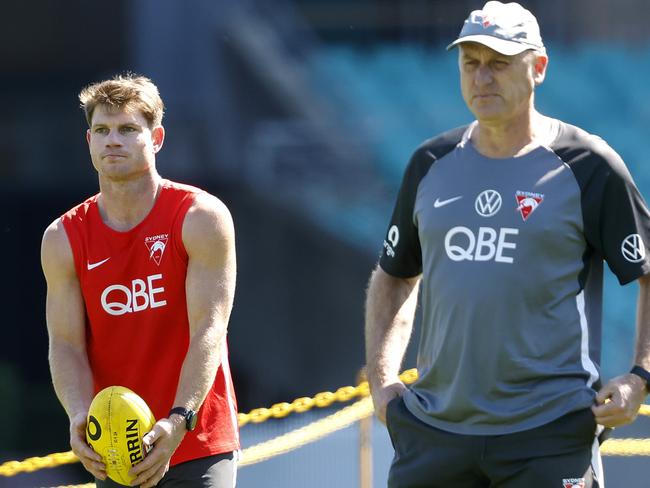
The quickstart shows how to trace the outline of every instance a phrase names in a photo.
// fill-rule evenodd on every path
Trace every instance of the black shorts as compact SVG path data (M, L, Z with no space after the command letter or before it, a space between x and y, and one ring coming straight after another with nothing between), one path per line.
M222 454L201 458L178 464L170 468L163 478L156 486L160 488L235 488L236 481L238 452L230 452ZM96 486L100 488L116 488L124 486L107 478L105 481L95 480Z
M489 488L598 488L603 481L602 468L596 435L597 427L593 414L589 409L571 413L543 426L514 434L485 436L455 434L426 425L409 412L400 396L387 405L387 426L395 452L389 474L388 487L393 488Z

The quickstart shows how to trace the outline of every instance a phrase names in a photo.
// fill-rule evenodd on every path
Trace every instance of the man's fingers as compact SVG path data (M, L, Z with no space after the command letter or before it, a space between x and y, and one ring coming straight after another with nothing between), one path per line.
M101 461L94 461L96 460L86 458L84 464L93 468L94 471L105 472L106 468L105 464Z
M164 453L158 448L154 447L144 459L143 461L137 464L130 469L129 474L135 477L140 482L146 481L146 480L153 475L160 466L164 458Z
M106 466L101 456L97 453L87 444L85 434L85 420L82 422L75 420L71 426L70 446L73 452L79 459L86 470L96 478L102 480L106 479Z
M132 476L139 477L143 474L149 471L156 471L152 468L157 465L156 458L153 456L147 456L144 460L132 467L129 471L129 475Z
M616 390L611 388L607 385L598 391L595 399L597 404L601 405L612 399L612 396L615 394Z
M86 470L91 473L94 477L102 480L106 479L106 469L105 465L101 460L97 461L88 457L77 451L72 450L77 456Z
M384 387L376 389L373 393L373 402L375 409L375 414L382 424L386 425L386 417L387 407L390 402L396 398L400 397L406 389L405 385L401 382L397 382Z
M592 413L593 411L597 423L606 427L618 427L632 422L637 417L637 412L633 409L624 405L617 401L612 400L600 405L592 407Z
M105 480L107 476L105 469L102 469L100 464L90 461L82 462L85 469L96 478L101 480Z
M145 447L145 450L149 450L155 443L157 439L157 434L155 430L152 430L143 436L142 442Z
M80 459L87 459L99 463L104 467L103 458L91 448L85 441L76 438L72 438L70 443L73 451Z
M150 488L156 486L160 481L166 473L168 469L168 464L165 464L158 469L150 479L140 485L143 488Z
M396 397L393 397L389 399L389 400L378 405L376 403L375 412L375 413L378 419L382 424L386 425L387 405Z
M614 428L628 424L632 420L627 417L613 416L596 417L596 422L600 425L605 427Z
M106 468L105 464L101 460L97 461L82 455L76 454L79 458L85 469L95 476L97 478L102 479L106 479Z
M137 486L142 485L146 482L157 472L158 466L154 466L147 469L140 473L135 477L131 483L131 486ZM132 471L131 469L131 474L133 475L137 474Z
M377 398L373 397L373 403L374 407L375 415L382 424L386 425L386 408L388 402L384 402L382 397Z
M149 471L153 472L160 461L160 456L157 450L152 450L157 438L156 432L153 430L143 436L142 440L145 452L147 452L145 459L141 462L132 467L129 473L131 476L135 476L138 480L142 479L142 474Z
M86 445L83 445L79 446L79 453L90 460L97 462L103 465L104 465L102 457L91 448Z
M592 411L597 420L601 418L618 415L622 409L621 406L612 401L608 401L604 403L592 407Z
M131 483L132 486L142 485L144 488L144 484L154 479L156 474L160 471L160 469L165 467L165 463L161 466L157 461L151 465L145 465L145 460L132 468L130 472L131 476L136 476L134 480ZM140 471L136 470L136 468L140 468Z

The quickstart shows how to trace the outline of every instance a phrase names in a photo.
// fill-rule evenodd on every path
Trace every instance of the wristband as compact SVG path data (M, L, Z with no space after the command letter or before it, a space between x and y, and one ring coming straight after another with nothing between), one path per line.
M197 421L197 413L193 410L182 407L175 407L170 410L168 417L169 417L173 414L177 414L185 418L185 424L187 431L191 431L195 428Z
M635 375L638 376L644 380L646 392L650 392L650 371L647 370L637 365L636 365L631 369L630 373Z

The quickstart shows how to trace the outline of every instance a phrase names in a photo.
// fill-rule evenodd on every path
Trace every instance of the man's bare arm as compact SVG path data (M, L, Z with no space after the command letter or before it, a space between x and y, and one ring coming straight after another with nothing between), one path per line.
M644 380L633 374L626 374L610 380L598 393L596 399L597 405L592 408L598 423L607 427L617 427L634 421L638 415L639 410L648 393ZM639 290L637 306L637 314L635 356L635 364L650 371L650 274L639 278Z
M174 405L199 410L214 381L221 359L229 319L233 303L236 277L236 260L233 222L228 209L216 198L207 194L199 194L186 216L183 227L183 242L188 254L186 289L190 339L189 348L182 367ZM176 414L168 419L160 419L150 434L145 437L145 443L155 446L145 460L132 469L132 473L138 475L134 482L144 488L154 486L167 471L171 456L182 440L186 432L184 419Z
M385 272L378 266L371 275L366 303L365 338L366 350L367 372L376 413L381 421L385 423L385 411L387 403L393 398L403 393L405 387L399 379L399 373L410 338L417 302L418 288L420 277L406 279L393 277Z
M86 443L85 432L87 412L93 397L93 386L91 372L87 357L85 338L85 311L79 282L76 274L72 252L67 236L61 222L57 220L48 227L43 236L41 251L41 262L47 285L46 319L49 338L49 362L54 389L70 420L70 443L73 451L80 459L87 470L97 478L106 479L105 466L98 455Z

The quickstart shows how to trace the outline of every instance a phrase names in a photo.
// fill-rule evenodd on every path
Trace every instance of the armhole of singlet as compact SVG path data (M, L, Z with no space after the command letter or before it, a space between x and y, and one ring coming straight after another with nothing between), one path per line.
M182 235L184 221L189 209L194 202L196 197L200 193L187 193L181 202L177 213L174 220L172 228L174 245L175 252L186 262L188 261L188 255L183 242Z
M81 281L82 278L84 254L83 239L81 238L79 230L73 221L72 217L66 217L65 215L60 217L60 222L62 223L73 257L74 265L78 280Z

